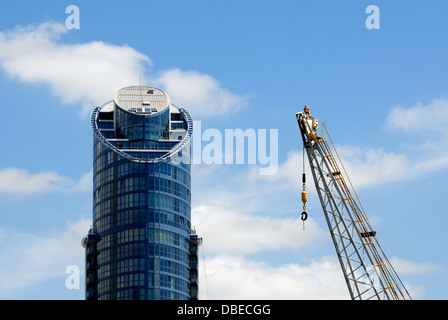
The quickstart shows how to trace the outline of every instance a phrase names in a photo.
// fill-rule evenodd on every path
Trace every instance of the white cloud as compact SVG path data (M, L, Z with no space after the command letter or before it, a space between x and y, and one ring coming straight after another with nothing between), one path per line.
M262 184L250 178L250 173L243 170L233 175L226 166L206 166L201 168L195 168L195 192L201 194L201 198L197 200L198 204L192 208L192 224L196 226L197 234L203 238L202 253L200 261L200 299L349 299L348 292L336 257L329 258L325 257L304 266L292 262L284 264L274 263L276 253L289 251L292 256L319 244L324 239L328 239L328 232L320 228L313 219L309 218L306 222L306 231L302 230L303 224L298 216L294 217L283 214L283 206L272 207L269 215L258 215L259 211L255 205L250 204L252 198L257 199L259 207L271 207L269 196L275 199L285 190L276 188L277 181L266 179L270 182ZM258 262L247 257L254 254L260 256L270 255L270 259L262 258ZM222 182L217 189L209 190L208 180L216 185L217 180ZM264 195L265 188L271 191L268 197ZM217 179L209 179L212 174ZM244 188L238 189L243 184ZM292 201L294 206L297 201ZM205 190L207 196L203 196Z
M336 255L322 257L318 260L313 260L307 265L292 263L277 266L261 261L255 261L240 255L220 254L205 259L201 259L199 267L200 285L200 299L230 299L241 300L245 299L264 300L274 300L278 299L291 300L332 300L351 299ZM431 272L440 270L440 267L427 263L414 263L402 259L392 258L391 262L399 274L427 274ZM423 286L415 285L406 282L405 286L413 299L423 298L425 290Z
M408 261L404 259L394 257L390 259L391 263L397 271L398 274L415 275L422 275L429 274L443 270L441 266L430 263L419 263Z
M32 174L23 169L13 168L5 168L0 171L0 194L17 194L26 195L36 193L41 193L66 188L72 185L72 181L68 178L61 176L54 172L44 172Z
M91 223L90 219L86 219L82 218L75 222L68 222L64 231L59 233L55 232L50 234L53 236L46 237L17 233L0 229L0 238L4 245L0 251L0 284L0 297L6 299L14 294L15 290L32 286L44 282L59 278L61 279L61 287L65 286L65 270L68 265L77 265L82 273L83 271L84 251L81 245L81 239L86 235ZM39 295L34 298L39 300Z
M68 190L68 191L75 192L91 192L93 189L93 170L90 170L90 171L81 176L79 180L77 181L73 187Z
M419 158L413 158L405 153L390 152L380 148L363 147L353 144L351 145L339 145L335 146L340 157L343 166L352 184L355 189L368 188L408 179L413 179L437 170L445 169L448 165L448 155L442 152L438 155L434 152L427 154L422 153ZM287 181L291 187L299 189L301 185L302 163L302 155L301 151L292 150L288 154L286 161L280 164L276 174L269 176L258 176L256 168L252 168L250 177L255 180L260 179L271 182L280 181ZM306 159L307 190L310 193L315 193L314 184L308 161Z
M227 255L220 255L207 259L200 264L200 299L231 299L240 300L244 299L265 300L300 300L304 300L346 299L350 299L339 264L336 257L324 257L305 266L294 264L288 264L276 267L264 262L259 262L247 259L241 256ZM207 274L204 274L204 267Z
M97 41L81 44L71 45L59 43L59 38L68 31L62 24L46 22L38 26L18 27L11 31L0 32L0 60L3 70L13 77L31 83L46 83L50 85L53 92L66 103L82 102L82 113L87 114L95 107L111 99L116 90L120 89L121 87L138 83L139 77L144 72L144 66L151 63L150 59L129 46L116 46Z
M203 238L202 253L200 264L200 299L350 299L336 255L320 258L316 261L312 261L309 265L299 264L292 260L288 263L280 265L275 262L275 253L289 251L292 257L313 245L319 247L318 243L329 238L328 231L320 228L312 218L306 221L306 231L302 231L302 224L299 218L283 217L274 217L275 213L269 216L259 216L255 213L249 214L246 207L231 204L226 207L214 205L198 205L192 209L192 222L196 227L198 235ZM395 258L391 261L398 273L402 275L421 272L425 273L434 270L434 266L428 263L415 263ZM415 300L424 296L424 287L406 283L406 287ZM223 189L231 189L243 198L247 196L252 197L251 191L241 192L232 189L228 181L222 185ZM257 261L248 257L254 254L262 259ZM211 170L205 169L201 172L207 177ZM268 179L268 187L277 183ZM261 205L266 201L263 197L259 197ZM241 175L237 180L241 180ZM267 254L270 258L266 259Z
M196 71L184 71L177 69L172 69L161 73L158 77L154 79L154 83L160 85L168 93L175 104L186 109L191 113L193 117L198 116L204 117L218 115L233 114L247 106L248 102L248 97L235 95L227 89L223 87L217 80L210 76Z
M303 232L302 221L298 218L276 218L253 215L215 206L201 206L193 208L192 212L198 235L203 238L206 243L208 253L246 254L250 254L266 250L270 250L287 249L291 250L298 249L325 237L326 233L311 219L306 220L306 232Z
M402 106L397 106L390 110L386 122L386 126L393 129L401 129L407 132L412 131L424 131L428 132L439 131L447 131L448 127L448 99L440 98L433 98L431 102L425 105L420 102L409 108L406 108Z
M448 166L448 155L442 155L442 156L431 158L433 157L429 157L429 159L424 161L422 161L416 164L415 167L416 172L430 172L447 168Z
M75 181L67 177L65 177L55 172L47 171L36 173L29 173L26 169L12 168L5 168L0 171L0 195L12 195L23 196L57 191L60 192L81 192L91 190L91 185L92 173L90 172L82 176L79 181Z
M416 133L420 135L411 137L412 141L405 145L407 149L413 151L419 156L419 160L413 160L413 173L422 174L445 169L448 167L448 142L448 99L442 98L433 98L429 103L425 104L418 102L413 106L408 108L401 106L394 107L389 113L385 125L387 129L398 129L408 133Z
M297 192L281 182L277 183L262 183L251 176L252 171L237 165L194 165L192 168L192 188L193 192L192 199L193 206L210 205L237 211L244 209L244 213L249 213L268 214L272 216L279 215L283 215L292 209L290 204L295 202L294 194ZM258 177L258 169L255 167L250 167L257 170L256 176Z
M429 150L425 153L421 152L418 158L405 153L398 153L385 151L381 148L377 149L352 145L345 145L341 146L336 146L342 162L355 189L372 187L398 181L403 181L418 178L429 174L435 171L448 168L448 154L442 150L439 152Z
M152 82L148 85L161 85L172 98L173 103L190 111L197 116L207 116L234 112L245 107L249 98L239 96L232 93L211 76L195 71L184 71L177 69L163 71L157 76L147 76L145 72L147 67L152 65L150 58L127 45L118 46L99 41L77 44L65 44L60 41L61 36L68 32L65 26L59 23L47 22L37 26L17 27L12 30L0 32L0 64L3 70L13 78L30 83L45 83L50 85L52 92L60 98L65 103L82 103L81 113L86 117L93 108L111 100L117 90L123 87L138 84L140 80L147 78Z
M403 179L408 171L412 164L404 154L398 154L387 152L381 149L364 148L354 145L340 145L336 147L342 163L355 189L369 187ZM291 187L295 186L298 190L301 186L301 179L303 159L302 151L291 150L288 154L286 161L281 163L276 174L270 176L262 177L257 175L253 169L251 177L267 180L272 182L277 181L288 181ZM307 181L307 193L315 193L313 178L307 158L306 157L305 170Z
M251 168L250 175L251 179L257 179L259 178L273 182L276 181L289 181L291 186L295 186L296 187L301 186L302 182L303 160L303 156L302 151L292 150L287 154L287 159L281 164L279 166L276 173L271 175L261 176L259 174L258 167ZM308 175L306 176L311 178L311 174L308 169L309 165L306 161L305 172Z
M448 168L448 155L446 151L446 137L448 137L448 99L440 98L431 100L431 102L425 105L418 103L414 106L409 108L398 106L392 109L389 113L385 123L386 127L390 129L401 129L407 132L414 131L432 132L430 135L422 135L426 139L422 145L416 145L415 141L408 149L418 151L418 158L406 152L387 151L382 148L363 147L353 144L349 145L339 144L335 146L349 177L355 189L371 187L393 182L420 177L431 172ZM259 176L255 167L251 169L251 179L274 182L279 181L287 181L293 187L299 188L301 184L302 162L302 150L293 150L288 153L286 161L280 164L276 174L268 176ZM309 167L308 159L306 158L305 171L307 175L308 186L311 182L312 177ZM307 192L314 192L313 188Z
M380 185L391 182L402 180L410 177L409 173L414 165L410 159L404 154L399 154L392 152L388 152L382 149L376 149L351 145L341 145L336 147L342 162L355 189Z

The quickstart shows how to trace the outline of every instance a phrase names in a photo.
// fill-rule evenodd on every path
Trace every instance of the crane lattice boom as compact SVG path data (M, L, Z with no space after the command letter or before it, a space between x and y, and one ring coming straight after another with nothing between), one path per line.
M351 298L355 300L374 299L412 299L382 249L363 209L327 131L325 124L311 117L308 106L306 106L303 112L298 112L296 115L315 185L344 276Z

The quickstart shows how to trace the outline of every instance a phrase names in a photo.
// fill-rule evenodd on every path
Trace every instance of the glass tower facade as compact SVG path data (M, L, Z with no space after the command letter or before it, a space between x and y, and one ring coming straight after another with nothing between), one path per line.
M191 185L190 166L192 121L187 111L172 104L168 95L160 89L147 86L133 86L120 89L113 99L92 112L91 123L94 135L93 146L93 224L83 242L86 254L86 299L117 300L127 299L138 300L175 300L198 299L197 251L201 241L191 227Z

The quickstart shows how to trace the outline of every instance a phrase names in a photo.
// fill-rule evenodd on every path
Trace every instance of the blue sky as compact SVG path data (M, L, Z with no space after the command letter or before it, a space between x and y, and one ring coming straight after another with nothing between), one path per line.
M366 212L377 233L381 245L413 297L417 299L447 299L446 206L448 167L448 107L447 58L448 4L444 1L298 1L129 1L3 1L0 5L0 134L2 138L0 164L0 299L83 299L83 252L80 242L91 224L91 191L92 135L89 118L92 109L111 99L119 88L141 82L165 89L174 103L189 110L195 121L201 121L201 130L216 129L224 135L225 129L278 130L278 169L275 175L259 176L257 164L199 164L192 167L192 220L198 232L204 239L200 298L205 299L332 299L349 298L310 175L308 179L308 219L304 231L299 216L302 207L299 200L302 147L294 114L309 104L312 115L326 124ZM67 290L65 269L70 265L79 266L81 273L80 289ZM366 7L373 3L380 9L380 29L366 29ZM77 5L80 12L80 29L66 29L66 6Z

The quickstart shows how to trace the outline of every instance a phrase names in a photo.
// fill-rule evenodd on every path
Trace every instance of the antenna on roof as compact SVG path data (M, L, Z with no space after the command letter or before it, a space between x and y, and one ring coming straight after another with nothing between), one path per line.
M140 107L144 106L143 105L143 95L141 81L141 73L139 76L139 83L140 99Z

